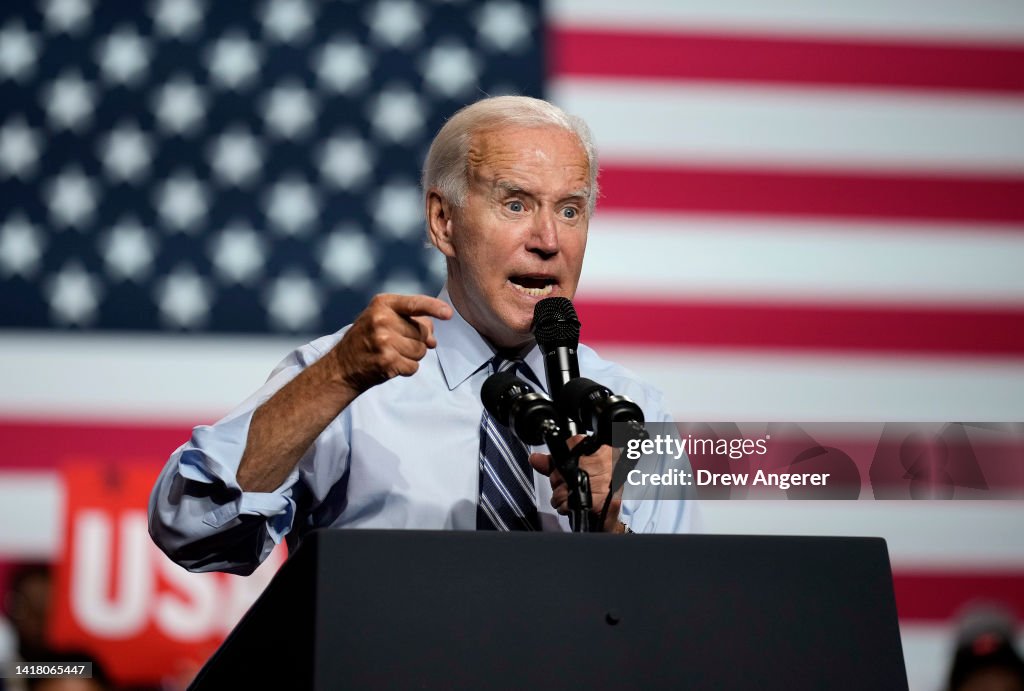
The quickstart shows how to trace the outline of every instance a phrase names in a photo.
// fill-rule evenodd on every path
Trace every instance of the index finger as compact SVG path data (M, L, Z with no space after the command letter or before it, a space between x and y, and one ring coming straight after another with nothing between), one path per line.
M439 299L422 295L393 295L389 301L391 308L400 315L408 317L419 316L428 316L446 320L451 318L453 314L451 306Z
M433 321L429 318L421 316L405 318L419 329L419 339L429 347L436 347L437 343L433 335Z

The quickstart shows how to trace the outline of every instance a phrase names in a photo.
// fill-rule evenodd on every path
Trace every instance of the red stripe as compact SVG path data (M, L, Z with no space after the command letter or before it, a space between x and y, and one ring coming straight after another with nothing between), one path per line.
M841 86L940 89L1024 93L1024 46L1012 43L1004 46L959 44L917 41L891 41L844 39L821 40L798 37L760 37L728 34L597 31L555 27L548 36L552 73L556 76L706 80Z
M1011 572L1003 574L984 573L914 572L895 571L894 576L894 586L899 618L903 621L912 620L944 622L956 617L972 604L983 603L997 603L1014 612L1018 621L1024 618L1024 572Z
M581 298L576 304L583 324L583 339L588 342L614 344L737 348L741 349L815 351L827 350L950 355L1024 356L1024 308L989 309L947 308L930 309L883 305L819 305L668 301L631 302Z
M9 469L30 469L53 468L78 461L123 462L144 462L149 463L165 461L175 449L190 438L192 428L186 424L152 423L122 424L95 421L59 422L44 420L0 420L0 446L3 450L0 466Z
M1004 176L966 176L903 174L888 172L845 172L736 169L706 166L655 167L613 163L602 167L600 208L613 210L743 214L811 217L866 218L1017 223L1024 221L1024 178Z

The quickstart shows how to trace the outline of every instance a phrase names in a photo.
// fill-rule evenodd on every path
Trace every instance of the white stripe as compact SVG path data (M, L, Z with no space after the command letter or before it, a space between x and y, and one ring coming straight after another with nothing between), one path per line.
M561 25L617 29L684 30L704 29L767 33L851 36L872 35L930 38L967 38L998 41L1024 39L1024 4L1011 0L871 0L837 2L822 2L818 0L791 0L769 3L758 0L629 0L551 0L547 6L548 16Z
M666 393L668 408L685 419L711 420L868 421L1023 420L1024 412L1024 363L1004 360L878 357L756 353L724 353L705 350L628 347L599 347L600 355L629 367L647 381L654 382ZM0 416L99 419L127 422L138 420L188 423L216 419L254 390L287 351L278 340L251 338L249 344L232 352L230 339L194 338L186 340L109 336L6 334L0 342L0 361L9 363L0 392Z
M936 304L1024 304L1024 228L992 230L979 227L889 226L879 223L852 223L787 220L783 221L608 213L599 211L591 224L586 261L578 297L655 298L666 301L675 297L706 299L735 298L753 301L859 301Z
M712 163L747 167L793 165L841 169L846 168L1024 172L1024 98L952 95L890 90L856 90L719 84L639 83L622 80L559 79L552 82L552 98L570 112L585 118L593 131L603 165L620 161Z
M61 549L60 538L63 528L65 501L64 484L56 472L38 472L0 471L0 562L8 558L15 560L49 560L57 558Z
M630 368L644 381L653 382L665 393L666 407L681 420L727 421L1024 421L1024 362L934 358L835 356L806 354L726 353L703 350L608 347L598 348L601 356Z
M910 691L934 691L945 688L954 650L955 630L954 626L924 625L907 625L901 623L900 629Z
M505 523L500 517L486 496L482 496L481 499L483 507L488 516L496 527L500 528L505 531L509 531L509 527Z
M516 515L522 517L523 514L508 490L497 476L495 467L485 461L484 470L491 479L493 485L498 491L504 499L505 503L513 510Z
M859 536L882 537L886 539L894 569L921 568L947 571L976 570L1024 569L1024 506L1022 501L780 501L702 501L699 508L703 532L718 534L747 534Z
M0 362L6 363L0 394L0 415L50 417L70 416L115 418L122 421L141 420L181 421L191 425L219 418L260 387L276 364L305 341L300 337L289 338L210 336L169 337L126 335L43 334L7 331L0 341Z
M532 497L534 493L533 487L528 480L514 455L513 451L507 444L504 438L497 429L493 419L487 414L486 421L489 438L501 455L506 465L509 467L518 483L525 492Z

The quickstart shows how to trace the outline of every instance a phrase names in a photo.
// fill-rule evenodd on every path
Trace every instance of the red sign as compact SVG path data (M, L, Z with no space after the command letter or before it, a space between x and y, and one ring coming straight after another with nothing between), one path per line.
M63 551L56 568L51 636L54 647L92 652L117 683L150 684L171 678L187 680L212 653L268 583L284 559L284 549L277 549L257 572L247 578L218 573L192 574L169 560L152 542L147 529L146 505L159 468L147 464L81 465L68 466L63 473L65 485L65 511Z

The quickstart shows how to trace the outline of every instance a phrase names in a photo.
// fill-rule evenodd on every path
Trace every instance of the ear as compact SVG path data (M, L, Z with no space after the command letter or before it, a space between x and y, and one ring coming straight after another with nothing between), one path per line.
M453 206L441 194L437 189L431 188L426 197L426 214L428 231L432 244L440 250L445 256L450 257L454 256L454 249L452 241L453 219L452 220Z

